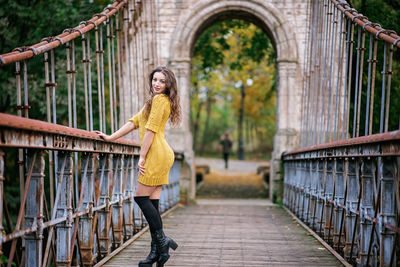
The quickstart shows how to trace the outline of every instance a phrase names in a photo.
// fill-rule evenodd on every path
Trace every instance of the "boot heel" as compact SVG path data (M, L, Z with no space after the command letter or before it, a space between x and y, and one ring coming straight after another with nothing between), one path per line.
M174 250L176 250L178 246L178 245L174 240L170 239L169 246L171 248Z
M168 255L168 256L164 258L160 261L161 260L157 261L156 266L157 267L164 267L164 265L168 260L170 257L170 255Z
M140 263L139 262L138 267L151 267L154 265L150 263Z

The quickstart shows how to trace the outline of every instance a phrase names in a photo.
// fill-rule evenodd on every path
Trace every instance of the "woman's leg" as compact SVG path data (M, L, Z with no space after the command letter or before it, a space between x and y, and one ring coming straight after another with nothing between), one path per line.
M159 256L156 245L155 238L155 231L162 229L162 223L158 207L159 199L150 199L150 197L159 197L161 192L161 186L147 186L139 183L136 192L135 197L135 201L139 206L143 213L149 225L152 238L151 249L149 254L146 259L139 262L139 266L143 267L148 266L152 266L152 264L158 260Z
M158 209L155 207L150 199L151 195L155 197L160 195L161 191L161 186L149 186L138 183L138 185L134 199L142 211L149 225L151 232L162 229L162 224L160 215Z

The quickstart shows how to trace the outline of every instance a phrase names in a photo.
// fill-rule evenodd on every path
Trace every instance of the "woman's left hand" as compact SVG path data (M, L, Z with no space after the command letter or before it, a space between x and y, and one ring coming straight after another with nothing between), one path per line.
M145 158L141 157L140 156L138 164L139 172L142 175L146 174L145 173L145 168L144 166L146 161Z

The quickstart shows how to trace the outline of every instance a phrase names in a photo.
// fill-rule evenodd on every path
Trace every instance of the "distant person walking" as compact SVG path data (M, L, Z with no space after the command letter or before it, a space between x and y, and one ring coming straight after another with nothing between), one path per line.
M232 145L232 139L229 133L229 132L226 131L224 135L221 138L220 145L222 146L222 150L223 156L225 163L225 169L228 169L228 160L230 152Z

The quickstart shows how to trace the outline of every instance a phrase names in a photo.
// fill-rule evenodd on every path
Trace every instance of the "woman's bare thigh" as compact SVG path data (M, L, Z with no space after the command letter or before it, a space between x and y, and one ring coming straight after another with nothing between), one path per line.
M136 190L135 196L149 196L151 200L152 199L159 199L161 194L162 186L150 186L142 184L139 182L137 187Z

